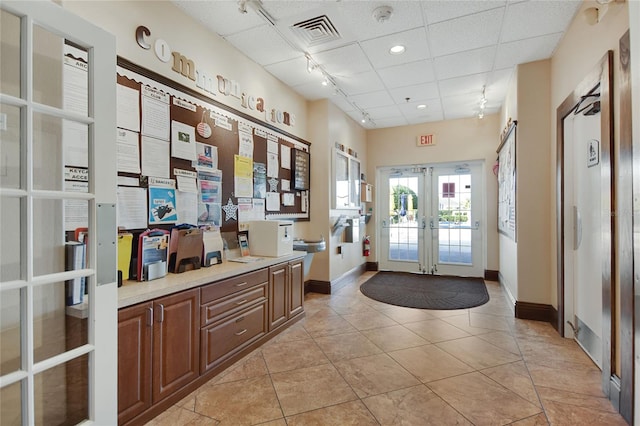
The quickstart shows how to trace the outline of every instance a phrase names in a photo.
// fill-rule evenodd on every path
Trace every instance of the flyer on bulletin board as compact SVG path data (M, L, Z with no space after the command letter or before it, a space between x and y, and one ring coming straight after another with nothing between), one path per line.
M149 224L167 224L176 223L178 218L176 206L175 181L171 179L150 178L148 193L149 193Z

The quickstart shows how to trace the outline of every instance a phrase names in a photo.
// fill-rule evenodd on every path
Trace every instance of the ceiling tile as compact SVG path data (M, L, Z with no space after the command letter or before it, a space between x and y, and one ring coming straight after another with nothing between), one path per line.
M485 93L487 98L491 104L501 103L504 99L508 91L511 79L515 71L514 67L509 69L497 70L492 73L487 84Z
M307 83L319 82L321 81L321 77L319 73L313 74L308 73L306 69L307 65L307 60L303 55L297 58L264 66L265 69L286 84L290 86L295 86Z
M399 88L390 89L389 92L396 103L401 103L406 102L406 97L410 98L410 101L415 101L415 103L425 103L425 101L439 98L439 92L437 83L431 82L417 85L407 86Z
M413 117L408 117L407 120L409 124L418 124L427 122L431 122L440 121L444 120L444 115L442 110L436 110L432 112L427 112L425 115Z
M435 80L434 66L431 60L424 60L403 65L380 69L378 73L386 87L390 89L395 88L414 85L431 82Z
M286 60L295 58L300 56L301 52L293 49L289 44L285 42L273 28L263 25L258 27L228 36L224 38L235 47L260 65L264 65L276 63Z
M367 111L371 119L376 120L389 118L393 118L404 117L397 105L389 105L389 106L370 108L369 107Z
M351 99L358 107L367 109L384 106L395 105L393 100L386 90L373 92L357 95L351 97Z
M496 46L488 47L441 57L434 59L436 74L439 79L445 79L491 71L493 64Z
M339 86L349 95L354 95L371 92L379 89L383 87L382 81L375 71L370 71L368 72L345 76L333 76Z
M328 98L333 96L333 92L331 88L327 86L322 86L321 84L314 82L300 85L293 87L295 91L303 96L308 100L316 100Z
M555 48L562 37L562 33L557 33L502 44L498 46L495 63L495 68L504 68L511 67L518 64L549 58L552 54Z
M339 108L346 113L353 112L351 111L356 111L356 108L342 96L334 95L332 95L332 96L328 98L331 102Z
M396 127L405 126L409 124L407 120L403 117L396 117L394 118L381 119L375 121L375 126L370 127L365 125L366 128L383 128ZM391 144L393 142L390 142L390 146Z
M529 38L536 36L561 32L565 31L571 20L581 5L583 1L573 0L564 0L562 1L534 1L510 4L507 9L501 38L502 42L506 42Z
M172 2L186 13L199 21L215 33L221 36L226 36L247 30L264 24L264 22L256 13L249 13L243 14L238 11L238 3L234 1L224 1L216 2L215 7L212 7L211 1L178 0L172 0Z
M423 109L418 109L417 106L421 103L417 102L412 102L400 104L399 103L398 107L403 115L407 118L427 117L427 116L435 114L442 111L439 98L438 100L427 104L427 108Z
M361 42L362 48L374 67L379 68L383 68L430 58L426 33L424 27L418 28ZM396 55L389 53L389 49L396 45L404 45L406 50L403 54Z
M436 57L492 45L497 43L500 35L502 20L504 13L504 8L499 8L468 16L429 25L428 30L429 38L433 56Z
M350 45L314 54L312 57L325 71L332 75L347 76L372 70L372 67L367 57L360 47L355 43Z
M350 31L360 40L364 40L405 31L409 28L423 27L423 19L421 13L420 2L412 1L342 1L337 3L344 21L350 26ZM380 23L373 18L373 11L380 6L391 6L393 10L391 17L388 21Z
M489 77L489 73L481 73L468 76L459 77L440 81L438 83L440 94L444 97L449 97L464 94L473 94L479 96L481 95L483 86L486 86Z
M504 6L506 2L505 0L495 1L484 1L473 0L469 1L427 1L423 2L424 14L426 22L431 24L460 17L469 15L487 10Z
M459 118L463 116L469 117L478 113L479 109L479 100L480 96L475 96L471 97L464 95L456 95L458 96L444 97L442 98L442 102L445 119Z

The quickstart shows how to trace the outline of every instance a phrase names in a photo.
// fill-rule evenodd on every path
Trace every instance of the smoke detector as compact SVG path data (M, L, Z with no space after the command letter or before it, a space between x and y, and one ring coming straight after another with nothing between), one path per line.
M373 10L373 17L377 22L382 23L389 21L392 15L393 11L392 7L388 6L381 6Z

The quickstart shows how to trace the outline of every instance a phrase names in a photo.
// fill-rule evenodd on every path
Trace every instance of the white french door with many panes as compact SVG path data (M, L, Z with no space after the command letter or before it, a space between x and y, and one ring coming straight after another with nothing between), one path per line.
M48 1L1 2L0 7L0 309L0 425L48 425L89 423L113 425L117 423L117 302L115 227L116 179L115 162L115 40L113 36ZM76 228L86 228L87 244L75 249L77 264L68 263Z
M483 231L482 176L482 163L463 163L387 168L379 170L380 194L378 208L382 217L379 229L380 252L379 269L386 270L433 274L482 277L484 272L482 242Z

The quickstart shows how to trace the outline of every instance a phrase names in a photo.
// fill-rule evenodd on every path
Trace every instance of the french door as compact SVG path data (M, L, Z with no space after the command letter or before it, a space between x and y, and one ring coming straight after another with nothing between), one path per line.
M115 188L115 40L113 36L77 17L50 1L19 2L1 1L0 6L0 235L0 425L76 424L85 421L103 424L117 424L117 351L117 289L115 273ZM68 243L75 239L74 228L86 228L87 239L83 245ZM69 289L78 289L72 299Z
M382 215L380 230L380 269L409 272L464 276L483 276L482 224L482 163L477 163L428 165L417 167L381 169L379 179L381 185L378 209Z

